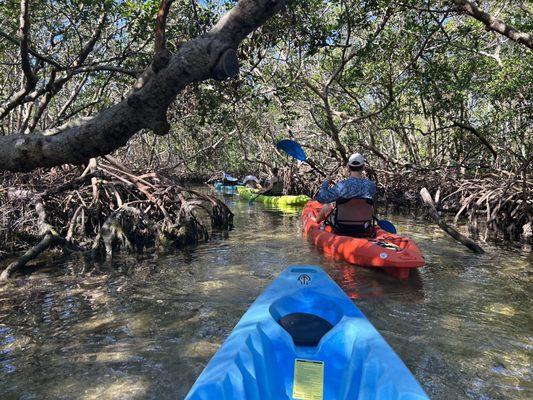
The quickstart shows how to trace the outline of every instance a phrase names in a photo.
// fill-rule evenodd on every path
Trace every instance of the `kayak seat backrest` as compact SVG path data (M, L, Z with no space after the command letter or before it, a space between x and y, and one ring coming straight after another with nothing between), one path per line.
M346 199L338 200L333 214L333 230L338 234L350 236L368 236L372 231L372 225L374 209L372 200L362 198L353 198L351 199Z
M295 345L300 346L316 347L323 336L333 328L333 325L323 318L313 314L305 313L292 313L281 318L278 322L291 336Z

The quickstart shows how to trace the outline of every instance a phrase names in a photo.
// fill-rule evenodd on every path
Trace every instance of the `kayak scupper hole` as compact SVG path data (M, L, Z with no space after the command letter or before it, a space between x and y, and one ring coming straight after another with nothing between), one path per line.
M333 299L321 297L305 296L287 296L279 299L270 306L269 311L274 319L291 337L296 346L305 346L316 347L324 335L334 328L342 318L342 311Z

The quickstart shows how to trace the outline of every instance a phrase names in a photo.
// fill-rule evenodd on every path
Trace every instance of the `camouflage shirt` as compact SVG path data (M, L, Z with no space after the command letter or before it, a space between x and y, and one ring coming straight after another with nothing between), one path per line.
M341 199L363 198L371 200L374 200L377 188L375 183L367 179L361 178L350 177L342 181L330 187L327 181L322 184L319 192L316 197L316 200L324 204L334 202Z

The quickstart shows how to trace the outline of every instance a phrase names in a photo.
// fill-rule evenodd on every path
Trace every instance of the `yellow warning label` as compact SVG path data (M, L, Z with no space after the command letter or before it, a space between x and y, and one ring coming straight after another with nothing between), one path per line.
M321 361L314 361L310 360L296 359L295 361L293 391L293 399L298 400L323 400L324 363Z

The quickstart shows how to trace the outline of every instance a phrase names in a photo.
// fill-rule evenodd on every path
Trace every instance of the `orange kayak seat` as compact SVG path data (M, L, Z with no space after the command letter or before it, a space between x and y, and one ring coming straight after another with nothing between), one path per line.
M374 222L373 215L374 214L373 201L366 198L352 198L350 199L341 199L337 200L335 208L325 222L326 225L330 225L334 233L345 236L360 238L371 237L375 236Z

